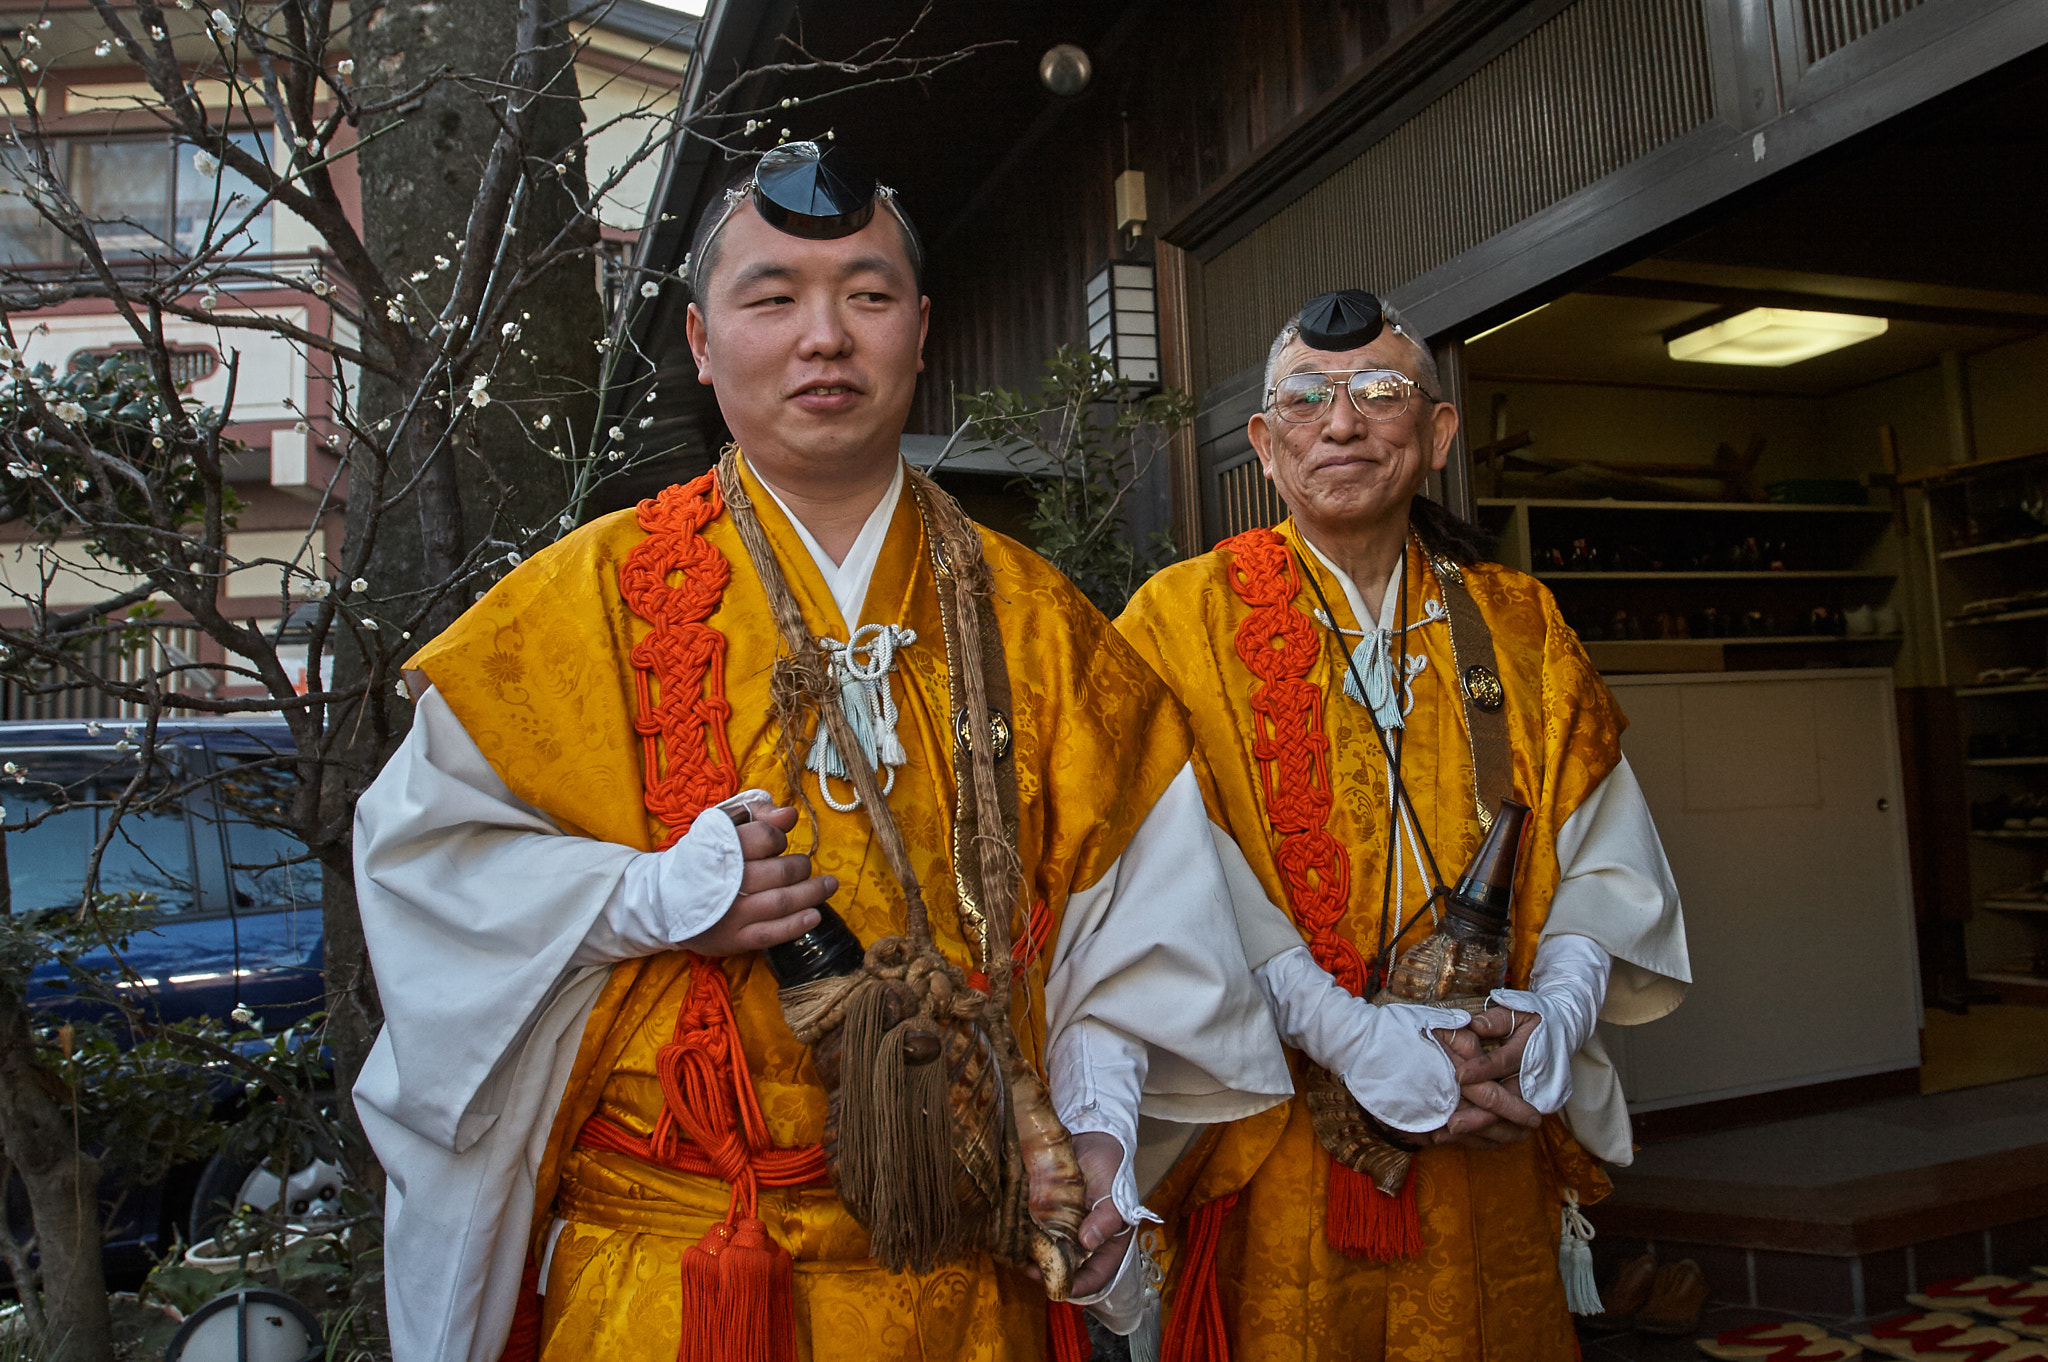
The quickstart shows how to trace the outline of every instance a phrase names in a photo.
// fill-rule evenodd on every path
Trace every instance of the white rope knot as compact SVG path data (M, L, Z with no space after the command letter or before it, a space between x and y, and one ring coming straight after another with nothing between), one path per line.
M849 640L819 639L832 675L839 687L841 708L867 763L883 775L882 792L885 796L893 789L894 769L906 763L907 756L895 729L899 712L891 694L890 679L899 649L916 642L916 632L891 624L867 624L856 629ZM830 779L848 780L848 766L821 721L805 767L816 775L821 798L834 811L850 812L861 806L857 791L843 803L829 790Z
M1407 656L1401 677L1394 676L1393 643L1395 636L1448 619L1448 610L1439 598L1425 599L1422 619L1394 630L1374 626L1363 630L1344 629L1318 608L1315 616L1333 631L1361 639L1352 652L1353 667L1345 670L1342 692L1355 702L1368 705L1382 730L1403 729L1405 717L1414 709L1413 681L1429 666L1426 654ZM1364 677L1365 693L1359 691L1357 676Z

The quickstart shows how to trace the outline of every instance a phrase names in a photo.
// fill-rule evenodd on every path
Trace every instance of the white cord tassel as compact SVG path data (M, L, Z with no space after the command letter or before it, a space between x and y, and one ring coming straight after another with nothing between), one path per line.
M1598 1293L1589 1245L1596 1232L1578 1209L1578 1198L1575 1191L1566 1189L1564 1195L1559 1253L1559 1267L1566 1293L1569 1311L1579 1315L1595 1315L1605 1310Z
M1157 1232L1145 1231L1140 1234L1139 1255L1144 1284L1143 1289L1144 1309L1138 1326L1126 1339L1131 1362L1159 1362L1162 1348L1163 1330L1162 1286L1163 1274L1154 1256L1158 1243Z
M915 632L894 625L872 624L859 627L847 642L827 638L819 640L840 690L840 703L856 742L871 768L883 772L883 794L893 789L894 768L904 765L908 758L896 730L899 711L891 693L890 680L897 650L916 641ZM805 766L816 774L821 798L833 810L846 813L860 807L857 792L843 803L830 792L828 780L847 780L849 772L844 759L821 721Z

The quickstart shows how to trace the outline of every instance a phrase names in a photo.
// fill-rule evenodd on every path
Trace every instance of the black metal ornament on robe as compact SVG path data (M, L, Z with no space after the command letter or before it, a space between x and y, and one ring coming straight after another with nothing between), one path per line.
M770 226L791 235L814 240L838 239L860 231L874 216L877 181L838 148L822 149L816 142L802 141L776 147L762 156L756 169L753 199L758 213Z
M1323 293L1302 306L1298 319L1299 334L1303 342L1315 350L1337 352L1353 350L1368 344L1383 331L1384 318L1380 301L1373 295L1357 288Z

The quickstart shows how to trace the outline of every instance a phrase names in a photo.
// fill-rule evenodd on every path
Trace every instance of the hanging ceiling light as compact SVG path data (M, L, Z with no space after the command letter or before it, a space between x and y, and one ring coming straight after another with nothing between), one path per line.
M1760 307L1665 340L1670 358L1679 361L1772 367L1784 367L1885 334L1889 324L1887 318L1823 312Z

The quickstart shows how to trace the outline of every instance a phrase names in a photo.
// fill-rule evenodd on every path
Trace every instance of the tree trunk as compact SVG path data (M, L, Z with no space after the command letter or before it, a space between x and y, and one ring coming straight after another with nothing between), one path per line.
M20 994L0 983L0 1143L26 1186L39 1256L46 1330L37 1356L52 1362L107 1362L111 1357L111 1326L104 1278L98 1197L99 1163L79 1149L72 1120L51 1090L63 1090L55 1077L37 1064L30 1015ZM11 912L11 890L4 835L0 835L0 916Z
M552 539L567 496L564 465L548 452L565 426L594 420L597 352L603 317L594 264L588 257L571 259L543 274L515 308L538 319L498 361L491 382L492 405L465 417L461 401L469 376L457 374L454 411L426 394L383 482L387 498L425 467L410 502L378 509L363 452L353 459L343 560L371 534L375 548L364 571L373 599L392 603L386 618L412 615L484 539L504 542L523 554ZM506 110L455 81L443 81L422 104L370 129L360 152L364 243L389 280L427 272L420 287L428 307L441 306L456 270L436 265L465 251L496 251L501 243L465 241L480 178ZM442 70L501 82L509 72L519 21L519 0L471 0L459 6L425 0L390 0L364 14L356 55L369 83L395 90ZM343 815L405 734L411 707L394 694L395 673L378 670L344 635L335 644L335 689L363 688L363 709L331 717L327 811ZM381 1018L351 881L343 858L326 866L323 906L330 1035L342 1084L354 1083ZM563 157L580 143L582 115L567 46L556 45L542 67L550 89L536 107L529 155L568 167L535 183L514 240L521 249L538 249L577 219L582 157ZM361 423L397 418L416 398L434 340L420 326L422 358L408 383L364 374ZM411 642L416 647L455 619L509 564L509 550L491 554L490 573L443 595ZM539 444L534 423L545 413L550 436ZM594 243L594 224L571 233ZM517 268L521 256L508 251L505 268Z

